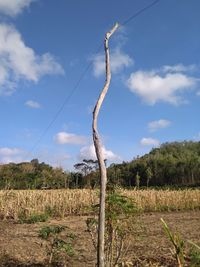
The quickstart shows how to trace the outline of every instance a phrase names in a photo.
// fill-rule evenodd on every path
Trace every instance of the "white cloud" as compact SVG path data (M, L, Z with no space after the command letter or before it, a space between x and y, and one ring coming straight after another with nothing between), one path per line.
M33 3L33 0L0 0L0 13L2 13L11 16L15 16L21 12L22 12L23 9L29 6L32 1Z
M151 138L143 138L140 140L140 144L144 146L159 146L160 143L159 140Z
M71 161L71 156L68 154L64 152L64 153L60 151L53 151L48 149L44 149L44 148L37 153L37 158L38 158L40 162L44 162L51 165L51 166L56 167L61 167L65 169L67 169L69 164L70 159Z
M0 148L0 155L3 156L11 156L16 155L22 152L21 151L21 150L17 148L12 148L2 147L4 148Z
M128 36L126 27L122 25L120 25L120 26L116 32L113 36L112 38L112 42L117 44L117 47L118 49L123 47L127 42L128 40Z
M128 67L132 65L133 63L133 59L127 54L120 50L120 48L116 48L113 52L110 53L110 60L111 70L113 73L117 73L121 71L126 67ZM95 77L98 77L105 73L105 57L103 54L99 54L92 57L93 65L93 70Z
M185 72L192 71L190 72L197 70L197 66L195 64L189 65L187 66L180 63L180 64L169 66L171 65L166 65L162 67L163 72Z
M132 92L138 95L148 104L153 105L157 102L161 101L166 102L177 105L184 102L180 95L184 91L190 88L194 88L198 80L194 78L181 73L172 73L170 72L163 75L158 72L154 71L138 71L131 74L127 82L127 85Z
M60 133L57 133L55 137L55 141L59 144L73 144L78 145L85 144L87 142L87 138L84 136L77 135L72 133L62 132L58 132Z
M29 161L33 158L33 155L27 151L25 151L19 148L13 148L4 147L0 148L0 164L17 163L25 162ZM62 166L63 168L67 169L69 162L71 158L67 153L58 152L54 151L54 152L47 150L42 150L37 153L37 155L34 155L34 157L38 158L40 162L44 162L54 167L58 167Z
M95 160L97 159L96 156L94 145L88 145L90 146L86 146L82 148L81 148L80 152L79 157L81 160L86 159L91 159ZM103 145L103 150L104 158L110 161L117 161L121 158L119 156L115 154L110 150L107 150Z
M51 54L47 53L40 56L35 53L34 50L26 46L19 32L13 27L9 25L5 24L0 24L0 95L4 94L9 95L14 91L16 87L19 80L26 80L36 82L38 82L41 77L47 74L63 74L63 70L61 66L57 63Z
M29 100L25 102L25 105L31 108L37 109L41 108L41 106L38 102L30 100Z
M171 122L169 120L161 119L160 120L152 121L148 123L148 127L151 132L153 132L159 129L164 128L168 128L166 127L170 126Z
M24 151L18 148L13 148L4 147L0 148L0 163L2 163L6 164L12 162L18 163L22 161L25 153Z

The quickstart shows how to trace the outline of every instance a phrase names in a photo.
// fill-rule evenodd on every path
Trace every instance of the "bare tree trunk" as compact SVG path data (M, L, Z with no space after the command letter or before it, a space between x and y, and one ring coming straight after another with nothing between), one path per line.
M106 192L107 174L104 156L103 153L99 135L97 128L97 121L99 112L104 99L109 87L111 78L110 63L109 49L108 44L109 39L113 33L117 30L118 26L117 22L112 29L108 32L106 33L104 43L105 54L106 74L106 79L105 84L101 93L98 99L93 112L93 122L92 126L93 130L93 139L96 153L98 161L100 173L100 203L99 214L98 233L98 237L97 260L97 266L100 267L104 267L105 265L104 245L105 241L104 242L105 226L105 200Z

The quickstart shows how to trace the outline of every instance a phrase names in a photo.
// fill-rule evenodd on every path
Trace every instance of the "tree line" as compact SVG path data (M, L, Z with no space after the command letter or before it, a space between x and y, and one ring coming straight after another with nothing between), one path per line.
M109 169L110 177L111 181L123 186L163 186L167 185L186 186L191 186L200 185L200 142L186 141L182 142L178 142L166 143L162 144L159 148L155 148L151 150L151 152L141 157L136 157L130 162L124 162L121 164L112 164Z
M171 186L195 186L200 185L200 142L185 141L183 142L175 142L162 144L159 148L152 149L151 152L143 156L134 158L132 161L119 164L111 164L107 169L109 185L116 185L122 187L128 187ZM0 189L48 189L71 188L95 188L99 187L99 177L98 162L94 160L84 160L74 165L74 172L69 172L65 171L61 168L55 168L43 162L41 163L36 159L31 160L33 161L15 164L15 163L4 164L0 165Z
M70 173L66 172L61 168L55 168L43 162L39 163L38 159L34 159L29 162L24 162L16 164L12 163L0 165L0 189L47 189L56 188L54 189L75 187L78 182L80 174Z

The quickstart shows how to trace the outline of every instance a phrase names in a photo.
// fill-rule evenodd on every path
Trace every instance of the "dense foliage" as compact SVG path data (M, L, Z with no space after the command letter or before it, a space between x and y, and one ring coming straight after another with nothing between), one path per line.
M111 165L108 171L110 179L112 183L117 183L124 186L150 186L160 186L171 185L186 186L190 185L191 186L200 184L200 142L185 142L179 142L167 143L163 144L158 148L153 149L150 153L145 155L141 157L138 157L130 162L114 165L116 164Z
M79 180L80 174L70 173L65 172L60 168L54 168L49 165L44 163L45 162L39 163L38 159L34 159L30 162L24 162L16 164L12 163L0 165L0 189L37 189L60 188L64 188L75 187Z
M174 185L181 186L193 186L200 185L200 142L188 142L180 142L166 143L160 146L160 148L155 148L149 153L141 157L137 157L130 162L124 162L120 164L112 164L107 168L108 174L109 184L113 184L125 187L156 186ZM25 189L58 188L91 188L98 187L99 183L99 174L97 161L91 160L84 160L81 162L74 165L75 169L75 172L66 172L61 168L54 168L44 162L40 163L37 159L34 159L30 162L24 162L16 164L12 163L0 165L0 189Z

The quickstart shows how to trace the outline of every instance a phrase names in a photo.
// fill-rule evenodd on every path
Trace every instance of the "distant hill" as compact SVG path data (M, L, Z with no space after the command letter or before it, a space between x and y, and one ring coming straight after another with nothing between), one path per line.
M121 164L112 164L108 170L109 176L112 182L124 185L125 186L134 186L138 184L144 186L160 186L169 185L188 186L200 185L200 142L185 141L183 142L179 142L165 143L160 146L160 148L155 148L151 150L151 152L141 157L138 157L130 162L124 162Z

